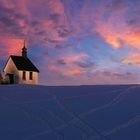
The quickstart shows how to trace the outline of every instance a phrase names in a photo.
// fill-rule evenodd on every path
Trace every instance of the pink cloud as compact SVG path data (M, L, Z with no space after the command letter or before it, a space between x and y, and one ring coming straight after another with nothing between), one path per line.
M85 70L77 66L72 66L64 67L60 67L53 65L48 65L50 66L46 69L50 72L55 74L53 75L58 74L69 77L79 75L85 72Z
M77 54L72 54L64 56L58 58L58 62L59 60L63 60L64 63L69 64L70 64L81 61L87 58L89 56L85 53L81 53Z
M18 39L10 38L0 37L0 43L3 47L0 48L2 49L1 52L2 52L6 53L4 54L8 56L9 55L15 55L19 54L20 56L21 49L23 46L23 39Z
M69 77L67 78L73 77L86 73L86 69L76 64L76 62L80 62L89 57L88 56L86 53L80 53L78 54L71 54L62 56L55 59L55 57L53 60L45 57L44 59L47 59L48 63L48 66L43 66L43 71L46 71L50 73L53 77L54 78L58 76L59 75L61 75L63 77ZM62 65L59 65L60 64Z
M135 64L139 66L140 66L140 53L136 52L137 53L132 53L125 57L122 61L122 63L127 64Z

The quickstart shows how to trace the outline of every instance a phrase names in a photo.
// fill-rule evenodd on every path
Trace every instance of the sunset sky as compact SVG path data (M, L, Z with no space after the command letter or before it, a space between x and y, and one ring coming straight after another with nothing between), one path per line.
M1 71L9 55L21 55L21 49L23 46L23 41L25 38L28 50L28 55L40 70L40 83L47 85L72 85L95 84L117 84L140 83L140 0L0 0L0 69Z

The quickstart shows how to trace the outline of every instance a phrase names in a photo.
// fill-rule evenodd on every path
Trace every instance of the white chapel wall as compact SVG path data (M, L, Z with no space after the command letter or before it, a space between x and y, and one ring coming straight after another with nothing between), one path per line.
M14 82L17 83L18 83L18 79L19 81L18 76L18 70L13 62L11 58L10 57L4 69L4 75L9 74L7 73L12 74L14 74Z
M18 73L19 77L19 84L38 84L38 73L36 72L32 72L33 74L33 78L31 81L30 78L28 77L30 77L29 73L31 72L29 71L25 71L26 73L26 80L24 80L22 79L23 75L23 71L19 71Z

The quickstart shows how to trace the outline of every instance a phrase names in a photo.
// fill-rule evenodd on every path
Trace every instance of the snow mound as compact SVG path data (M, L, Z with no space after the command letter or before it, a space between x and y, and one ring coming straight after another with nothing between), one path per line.
M58 87L52 86L42 86L20 85L1 85L0 88L0 140L140 140L140 134L139 132L140 128L140 85L133 85L93 86L64 86Z

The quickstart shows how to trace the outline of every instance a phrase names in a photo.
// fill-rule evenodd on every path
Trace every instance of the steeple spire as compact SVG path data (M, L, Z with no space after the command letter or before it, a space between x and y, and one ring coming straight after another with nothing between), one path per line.
M25 39L23 43L22 53L22 57L27 58L27 51Z
M23 45L25 48L26 44L26 41L24 40Z

